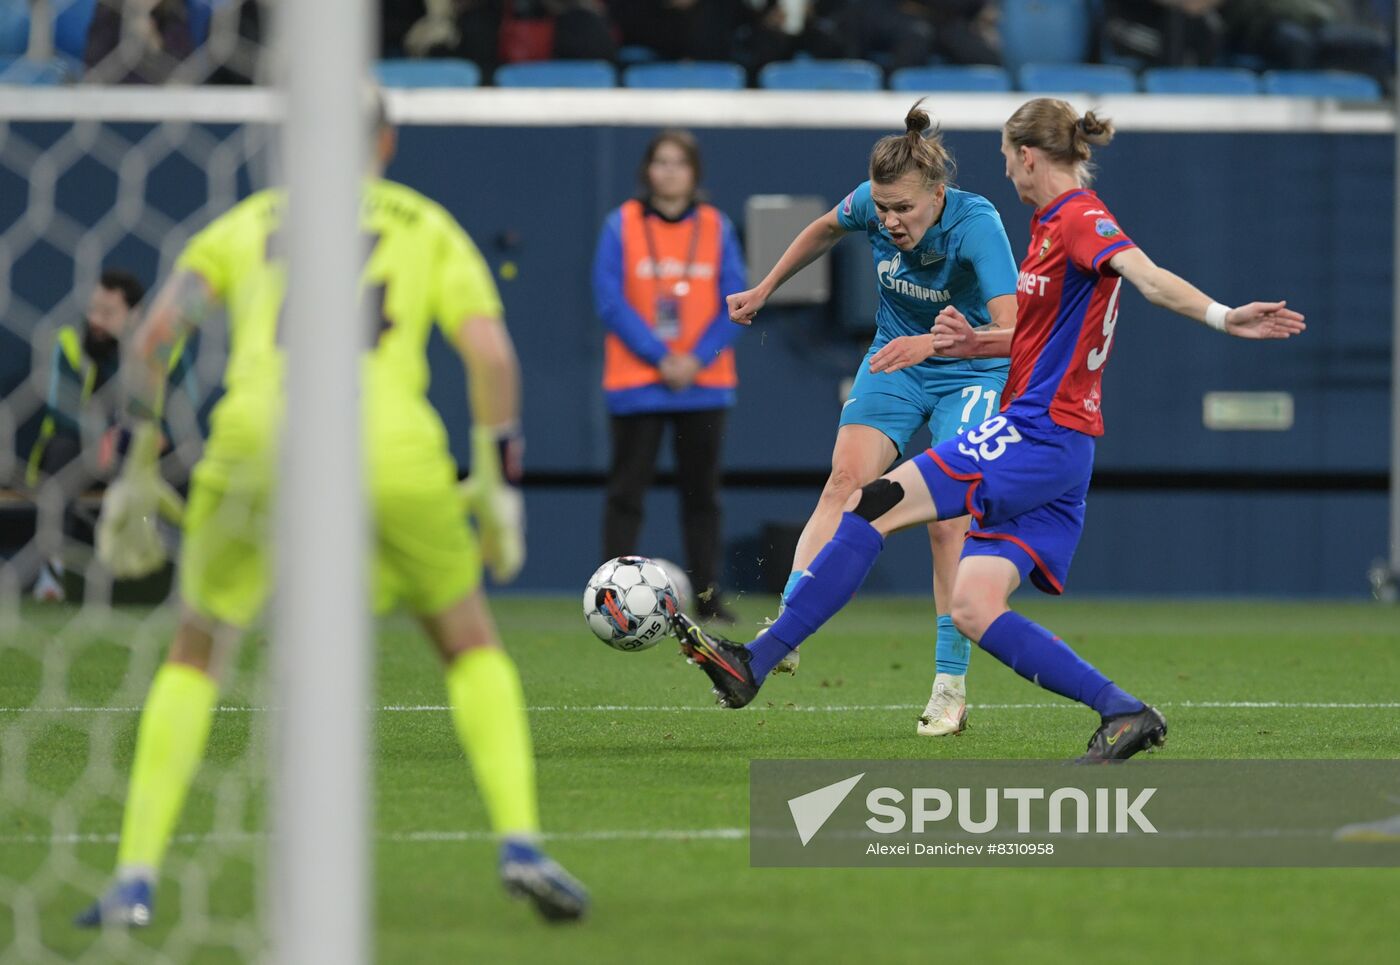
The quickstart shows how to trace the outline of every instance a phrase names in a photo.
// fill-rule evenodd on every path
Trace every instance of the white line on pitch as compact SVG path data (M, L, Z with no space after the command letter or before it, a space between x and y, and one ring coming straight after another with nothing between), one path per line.
M1158 707L1193 709L1400 709L1400 702L1226 701L1170 701L1157 703ZM593 712L602 713L625 712L666 713L722 710L717 706L654 705L546 705L527 708L532 712ZM797 706L776 705L757 709L767 711L822 713L900 711L918 708L912 704ZM0 713L71 714L123 714L140 712L140 706L111 707L79 706L41 707L0 707ZM968 704L970 708L981 710L1076 709L1080 706L1070 701L1054 702ZM375 709L390 713L440 713L451 710L447 705L387 705ZM259 713L267 711L265 707L227 705L216 708L220 713Z
M638 840L681 841L696 840L743 840L750 833L744 828L705 828L701 829L631 829L546 832L540 837L552 841L593 841ZM375 836L380 840L396 843L490 842L497 840L496 834L482 830L423 830L419 831L385 832ZM110 845L119 843L119 835L115 833L83 833L75 834L0 836L0 845L86 845L93 844ZM184 844L258 842L267 839L267 832L236 831L176 835L172 841Z

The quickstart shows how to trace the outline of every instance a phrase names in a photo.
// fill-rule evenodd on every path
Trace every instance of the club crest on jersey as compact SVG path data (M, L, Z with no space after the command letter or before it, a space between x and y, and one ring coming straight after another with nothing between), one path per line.
M1100 218L1095 223L1095 228L1096 232L1100 237L1107 238L1111 238L1120 234L1121 230L1113 221L1106 218Z
M1043 241L1038 256L1039 259L1044 259L1048 253L1052 245L1051 238L1047 236Z
M929 251L920 253L920 262L922 266L926 266L932 264L942 261L945 257L944 253L933 251Z

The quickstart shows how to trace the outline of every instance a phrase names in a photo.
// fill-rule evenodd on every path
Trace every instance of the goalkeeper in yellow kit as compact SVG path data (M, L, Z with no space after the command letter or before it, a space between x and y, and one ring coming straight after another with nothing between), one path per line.
M361 287L379 316L362 367L368 487L375 522L374 601L379 612L401 603L416 615L442 655L453 718L495 832L501 837L500 874L508 892L528 897L549 920L575 920L585 912L588 895L577 881L540 851L532 750L520 682L514 665L500 646L480 584L483 559L499 582L513 578L523 561L523 515L519 491L519 381L516 357L490 273L470 239L445 210L407 187L377 179L366 184L361 217L369 252ZM98 528L99 555L119 578L151 571L165 559L154 517L174 511L175 498L159 477L156 432L163 358L171 345L219 304L228 309L230 349L223 398L214 411L206 451L192 476L179 577L181 612L172 647L154 681L142 712L121 834L115 883L77 922L82 925L149 923L156 878L190 783L204 752L225 652L261 611L271 581L268 524L282 401L283 358L277 338L286 279L277 244L285 195L266 190L243 201L191 239L136 338L132 402L134 426L126 463L110 490ZM443 425L428 400L427 340L435 322L460 352L468 371L473 421L471 478L459 488ZM386 165L396 145L393 127L381 121L377 145L380 165ZM481 547L464 519L463 507L475 520Z

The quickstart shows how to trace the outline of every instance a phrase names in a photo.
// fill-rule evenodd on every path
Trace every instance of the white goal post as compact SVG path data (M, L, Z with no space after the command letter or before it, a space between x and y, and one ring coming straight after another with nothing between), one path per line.
M270 910L274 962L292 965L316 961L361 965L369 960L370 908L369 764L370 633L366 595L368 531L360 452L360 331L367 323L356 292L363 259L359 226L360 196L369 161L367 77L370 53L369 4L364 0L290 0L281 7L280 62L286 98L282 141L288 188L287 405L276 515L277 561L273 627L275 725Z

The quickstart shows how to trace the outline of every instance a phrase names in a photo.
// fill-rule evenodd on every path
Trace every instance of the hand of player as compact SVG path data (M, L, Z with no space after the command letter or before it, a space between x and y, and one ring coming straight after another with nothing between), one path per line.
M525 562L525 521L523 499L520 489L509 480L520 481L520 455L523 450L523 437L514 429L503 431L498 427L478 426L472 429L472 473L459 486L459 496L463 510L474 522L480 538L482 557L496 583L505 584L514 579Z
M96 552L100 561L119 579L140 578L158 570L167 560L167 552L157 524L160 516L178 523L183 513L183 502L174 490L159 474L159 432L153 425L146 425L136 430L126 460L119 475L105 493L95 531Z
M482 558L496 584L508 584L518 575L525 561L525 519L523 497L519 488L499 481L492 484L481 476L474 474L459 484L459 495L464 510L474 521L480 539Z
M675 391L681 391L691 386L700 370L699 360L691 353L677 353L673 352L664 357L659 364L658 368L663 380L669 388Z
M1306 328L1303 315L1286 307L1286 301L1273 302L1254 302L1232 309L1227 316L1225 326L1226 333L1238 337L1250 339L1285 339L1303 332Z
M754 288L746 291L728 295L726 301L730 319L739 324L748 325L752 323L758 312L766 303L767 295L758 288Z
M965 317L952 305L946 307L939 313L931 330L933 337L933 351L938 355L955 358L973 358L976 339L975 331Z
M932 334L918 336L900 336L887 343L872 357L869 366L872 373L894 372L922 362L935 354Z

